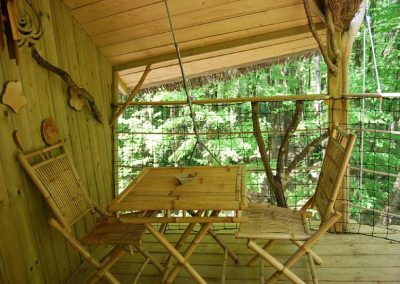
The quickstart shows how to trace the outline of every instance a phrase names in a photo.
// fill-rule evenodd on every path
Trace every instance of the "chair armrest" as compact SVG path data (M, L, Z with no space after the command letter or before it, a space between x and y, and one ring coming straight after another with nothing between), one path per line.
M103 217L107 217L111 215L113 215L109 212L108 212L95 203L93 201L92 203L93 207L96 212L101 216Z
M301 211L305 211L313 207L314 203L314 200L315 194L311 196L308 201L304 204L300 210Z

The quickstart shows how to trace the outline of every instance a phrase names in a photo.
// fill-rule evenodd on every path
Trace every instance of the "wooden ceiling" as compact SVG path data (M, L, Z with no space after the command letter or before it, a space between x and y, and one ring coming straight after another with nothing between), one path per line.
M262 62L275 58L315 49L317 45L308 28L302 0L168 0L177 40L183 57L185 74L190 77L214 73L234 67L238 67ZM63 0L71 13L119 74L122 82L129 87L135 86L147 64L152 64L152 69L143 86L148 87L181 80L181 75L176 55L164 1L156 0ZM322 36L325 32L325 27L321 20L321 13L315 0L310 0L315 24Z

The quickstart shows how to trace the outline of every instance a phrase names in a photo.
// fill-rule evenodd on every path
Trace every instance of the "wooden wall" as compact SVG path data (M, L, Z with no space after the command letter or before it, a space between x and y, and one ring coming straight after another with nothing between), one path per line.
M79 255L67 245L60 236L48 227L47 220L50 212L36 189L24 173L16 158L18 151L12 139L12 132L17 129L26 150L36 149L44 146L40 133L41 120L51 116L58 122L60 133L73 157L77 169L91 197L103 206L111 200L113 194L112 179L112 133L107 121L111 114L112 70L110 65L71 16L60 0L33 0L34 4L42 12L45 32L37 47L41 54L50 62L68 71L77 83L88 90L95 98L104 118L104 124L96 122L87 108L78 113L67 106L67 87L58 77L39 66L32 59L28 48L19 49L21 57L19 66L9 60L6 52L0 53L0 83L2 87L6 81L21 80L23 87L23 93L29 103L17 115L0 103L0 283L63 283L79 265L81 261ZM92 221L87 219L84 224L78 224L77 233L83 233Z

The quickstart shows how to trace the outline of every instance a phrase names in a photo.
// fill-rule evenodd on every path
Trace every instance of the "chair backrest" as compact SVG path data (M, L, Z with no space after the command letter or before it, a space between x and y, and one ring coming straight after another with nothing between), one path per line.
M18 158L24 168L44 197L49 206L58 220L67 230L71 232L71 227L82 217L87 213L94 210L93 204L90 199L68 155L65 151L63 143L59 143L27 154L19 153Z
M334 127L331 131L324 157L322 166L317 185L316 191L313 197L313 205L318 211L320 215L322 223L328 219L334 212L334 205L347 168L356 137L355 135L346 133L338 127Z

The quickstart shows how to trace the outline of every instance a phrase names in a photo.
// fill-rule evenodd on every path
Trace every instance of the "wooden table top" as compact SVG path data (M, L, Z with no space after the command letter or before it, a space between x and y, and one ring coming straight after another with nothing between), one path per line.
M136 210L239 210L247 208L246 184L245 180L246 170L244 165L236 165L234 166L212 166L190 167L171 167L145 168L137 178L116 198L108 205L108 210L112 212Z

